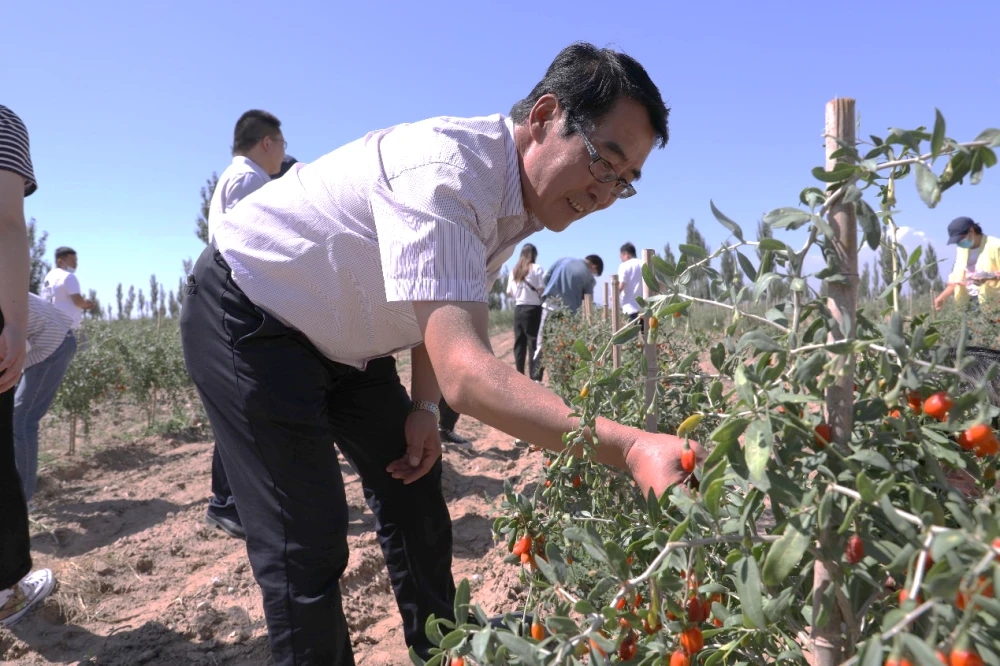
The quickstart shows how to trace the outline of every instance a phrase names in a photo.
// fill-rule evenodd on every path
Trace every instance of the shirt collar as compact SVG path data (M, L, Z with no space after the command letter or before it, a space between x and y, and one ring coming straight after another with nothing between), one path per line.
M233 157L233 165L240 165L248 167L264 179L269 181L272 177L264 171L256 162L245 156L239 155Z
M533 232L541 230L542 226L535 216L527 212L524 206L519 159L515 141L513 120L509 117L504 117L504 124L506 129L507 181L500 209L500 217L516 216L528 218L524 230Z

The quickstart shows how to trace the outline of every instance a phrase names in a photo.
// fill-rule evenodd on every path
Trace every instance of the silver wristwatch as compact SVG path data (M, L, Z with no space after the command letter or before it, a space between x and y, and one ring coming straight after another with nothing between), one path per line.
M434 415L436 422L440 424L440 412L438 404L434 402L422 400L414 400L410 411L424 410L430 412Z

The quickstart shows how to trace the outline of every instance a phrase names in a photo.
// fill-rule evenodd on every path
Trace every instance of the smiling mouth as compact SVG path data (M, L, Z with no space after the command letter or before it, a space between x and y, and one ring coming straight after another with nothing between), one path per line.
M585 213L585 209L577 203L571 199L567 197L567 200L571 208L576 212L581 215Z

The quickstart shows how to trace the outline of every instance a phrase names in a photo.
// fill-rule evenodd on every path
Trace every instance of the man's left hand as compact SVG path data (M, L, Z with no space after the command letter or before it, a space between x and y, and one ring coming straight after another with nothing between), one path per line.
M409 484L417 480L430 470L441 455L442 449L437 418L431 412L420 409L412 412L408 415L404 428L406 443L406 452L403 457L389 464L387 471L395 478Z

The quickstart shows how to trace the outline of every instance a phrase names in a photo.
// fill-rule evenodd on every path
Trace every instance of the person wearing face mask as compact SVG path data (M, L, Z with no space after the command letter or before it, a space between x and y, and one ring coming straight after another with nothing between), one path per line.
M79 281L75 274L78 263L77 252L72 248L63 246L56 249L55 254L55 261L56 265L45 277L43 281L40 295L70 317L73 323L73 329L78 330L81 325L84 311L92 309L94 305L93 301L83 297Z
M948 226L949 237L948 244L957 244L956 260L946 287L934 301L933 305L935 310L939 310L950 296L954 296L956 303L976 307L983 301L995 302L1000 294L1000 239L985 235L981 227L970 218L965 216L954 219Z

